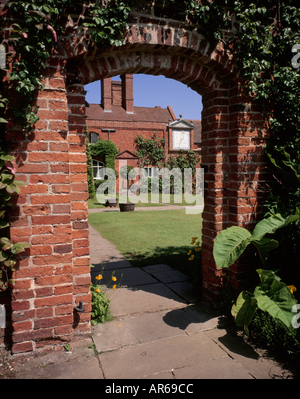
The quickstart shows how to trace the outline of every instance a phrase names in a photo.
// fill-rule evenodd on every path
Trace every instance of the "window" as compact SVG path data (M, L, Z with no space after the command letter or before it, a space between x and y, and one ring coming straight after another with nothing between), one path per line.
M101 162L96 160L93 160L92 163L93 171L93 175L95 180L104 179L105 171L105 167L104 163Z
M90 133L89 134L89 143L92 144L93 144L99 141L99 137L97 133L92 132Z
M190 132L189 130L185 130L173 129L172 135L173 137L173 141L172 145L173 149L181 150L189 150L190 148Z
M159 173L158 172L158 168L156 167L144 167L145 173L145 177L151 178L154 177L158 177Z

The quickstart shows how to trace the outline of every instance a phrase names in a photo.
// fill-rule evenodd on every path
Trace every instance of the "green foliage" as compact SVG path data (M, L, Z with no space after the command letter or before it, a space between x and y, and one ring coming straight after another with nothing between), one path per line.
M7 228L10 226L8 220L8 211L12 208L11 199L11 195L19 194L20 190L20 187L25 185L24 182L15 180L16 169L12 166L11 162L15 158L0 150L0 229L6 229L4 233L7 233ZM29 248L30 244L26 242L14 243L10 241L7 235L0 238L0 292L14 286L14 280L11 279L11 273L15 271L14 267L16 263L16 258L18 254L25 251L25 248Z
M111 300L110 296L114 293L117 288L120 288L123 275L122 274L120 280L117 284L117 279L115 276L115 271L113 271L108 282L106 284L106 289L105 289L103 285L91 283L90 288L92 296L91 305L92 305L91 318L91 324L94 325L98 323L102 323L113 319L113 316L111 316L109 307ZM102 281L104 277L104 265L100 274L94 278L98 281ZM110 288L112 288L111 292L107 294L104 290L108 290ZM91 265L89 266L92 268L95 266Z
M155 133L151 139L144 138L142 135L137 135L135 139L136 153L140 159L140 167L152 166L160 169L167 168L170 170L174 169L178 169L178 175L180 175L180 185L178 185L179 179L174 179L173 175L170 178L170 193L182 193L184 189L184 185L183 172L186 167L192 169L192 175L194 176L197 164L199 161L199 155L195 152L190 150L186 151L181 150L177 156L170 155L167 161L166 159L165 150L165 139L157 137ZM162 192L162 178L157 176L150 179L142 179L141 186L142 191L148 190L149 193L153 190L160 193Z
M111 169L115 174L115 175L117 179L118 173L115 168L115 160L116 156L119 152L116 146L112 141L108 140L99 140L95 143L90 145L89 148L91 156L94 157L100 156L104 158L105 166L107 169ZM105 179L94 182L96 191L99 186L99 185L106 181L109 177L108 174L112 173L111 171L107 170L107 175ZM112 189L115 190L115 185L113 182L114 186ZM114 179L110 180L114 181Z
M136 151L136 155L140 158L140 167L151 166L160 168L164 166L165 162L165 150L164 145L166 140L164 138L160 138L154 133L151 139L144 138L142 135L137 135L135 138Z
M250 334L255 339L256 343L262 346L266 346L270 350L274 351L278 354L279 353L293 355L297 361L299 366L300 350L300 329L291 329L287 327L279 320L272 317L267 313L257 309L257 310L252 320Z
M65 15L71 12L74 8L73 2L69 0L50 0L46 2L42 0L20 1L13 1L9 0L8 5L13 14L17 19L17 23L13 24L11 28L7 28L10 34L9 41L16 53L13 61L10 79L14 84L15 89L20 95L18 108L14 110L15 118L23 128L30 130L34 124L38 121L37 108L33 103L36 96L36 91L44 88L42 71L46 66L53 46L57 41L57 34L65 30ZM90 18L92 22L85 22L84 26L91 28L91 36L95 43L103 48L114 45L119 46L124 44L123 34L129 14L130 8L124 2L117 0L109 0L103 7L102 2L85 6L86 20ZM0 106L4 101L0 100ZM3 123L3 117L0 122Z
M108 140L99 140L95 143L90 145L90 152L92 157L102 156L101 157L105 159L105 166L110 169L115 170L115 158L119 151L118 150L116 146L112 141Z
M244 328L248 332L248 327L252 320L258 307L262 311L266 312L272 317L279 320L289 328L292 328L292 320L295 315L291 312L292 308L297 302L292 292L286 284L281 281L280 277L276 275L274 271L259 269L257 271L261 282L251 290L242 291L233 305L231 311L237 325ZM241 227L233 226L221 232L215 240L213 252L214 258L218 268L228 268L239 258L250 243L254 244L260 256L263 265L269 267L268 260L270 251L277 247L279 244L276 240L264 236L273 234L280 228L287 226L296 221L300 218L299 214L291 216L285 219L279 214L277 214L261 221L256 225L252 233Z
M292 308L297 302L293 295L288 288L273 271L269 270L258 269L257 272L259 275L261 282L251 292L247 291L242 291L237 299L236 303L232 307L231 313L235 319L237 326L244 327L246 331L248 331L248 327L257 309L258 308L267 313L272 317L279 320L285 324L288 328L293 329L292 320L295 314L291 312Z
M278 242L271 238L264 236L267 234L273 234L278 229L286 226L295 221L300 219L300 215L298 214L289 217L285 219L279 214L277 214L259 222L258 222L253 231L252 234L244 228L237 226L233 226L222 231L220 233L216 238L214 243L213 254L216 264L218 268L227 268L233 264L242 254L249 244L254 244L259 254L263 265L267 266L268 262L268 258L270 251L278 246Z
M25 2L17 1L8 1L8 5L13 13L17 18L18 23L14 23L11 28L8 28L10 35L9 41L16 51L16 55L13 61L13 68L10 74L10 79L14 84L15 90L20 94L19 105L15 112L16 121L20 122L21 126L30 130L34 124L38 121L37 108L32 103L35 98L37 89L43 90L42 76L41 69L45 68L53 43L57 41L57 35L56 31L61 28L60 21L66 8L73 3L69 0L51 0L46 2L39 0Z
M99 323L103 323L111 318L109 308L110 304L110 300L108 299L106 294L102 292L100 288L96 285L95 284L91 284L90 286L90 290L92 295L91 304L92 308L91 315L91 324L94 325Z
M102 49L113 46L120 46L125 44L124 33L124 29L127 29L128 27L126 22L128 18L130 10L129 6L125 4L126 2L119 0L108 0L106 5L104 8L101 2L93 4L93 6L90 10L90 14L92 17L92 22L86 22L82 25L91 29L91 36L94 42L97 46L101 46Z

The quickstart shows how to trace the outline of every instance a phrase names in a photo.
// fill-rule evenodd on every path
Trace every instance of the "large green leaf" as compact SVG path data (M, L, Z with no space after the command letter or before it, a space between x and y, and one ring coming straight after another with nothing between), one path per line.
M285 220L280 214L276 214L276 215L268 217L267 219L264 219L257 223L254 229L252 234L251 241L258 241L263 238L265 234L270 234L274 233L277 229L284 226L285 224Z
M237 299L236 303L232 306L231 313L232 315L235 319L236 325L240 327L247 327L250 323L256 311L257 307L256 299L253 296L253 295L245 291L242 291Z
M292 327L292 320L294 316L292 312L292 308L297 302L294 297L291 293L288 288L284 283L280 281L279 277L275 275L272 271L261 270L259 271L261 282L255 289L253 295L257 301L257 305L260 309L269 313L273 317L280 320L288 327Z
M241 255L249 244L250 242L251 234L245 229L241 227L233 226L229 228L220 232L220 233L216 238L213 249L213 255L218 269L219 268L226 268L232 265Z
M256 247L262 261L265 266L268 265L268 258L270 251L278 247L279 244L278 241L271 239L267 238L263 238L259 240L261 241L254 241L252 242Z

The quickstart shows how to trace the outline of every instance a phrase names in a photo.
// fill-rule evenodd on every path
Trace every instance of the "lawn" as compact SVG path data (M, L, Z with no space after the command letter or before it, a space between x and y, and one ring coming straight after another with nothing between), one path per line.
M150 194L149 194L147 203L142 203L141 201L136 204L136 207L143 207L162 206L167 204L162 202L162 194L159 194L159 203L152 203ZM99 203L96 198L90 199L88 201L88 205L89 209L94 209L106 207L104 203ZM183 195L180 202L175 202L174 195L175 194L170 194L170 204L173 205L184 206L188 205L189 206L194 204L185 203L184 197ZM115 198L119 199L119 195L117 193Z
M200 279L201 275L201 252L197 253L193 261L189 261L187 253L189 250L194 248L191 244L191 237L200 237L202 220L201 214L191 215L187 215L184 209L178 210L131 212L102 212L89 214L89 223L105 238L112 242L122 254L131 262L133 266L142 266L153 264L165 263L172 267L185 273L196 279Z

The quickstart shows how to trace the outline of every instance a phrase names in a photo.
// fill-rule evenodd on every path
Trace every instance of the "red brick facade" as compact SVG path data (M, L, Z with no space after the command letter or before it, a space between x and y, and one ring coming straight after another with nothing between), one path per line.
M87 34L80 26L81 18L77 15L69 16L67 29L54 47L44 74L45 90L36 96L40 119L29 134L20 130L14 123L13 115L6 115L11 120L7 126L6 137L12 144L12 152L16 157L17 177L27 183L16 200L16 206L11 216L11 238L16 241L29 241L32 246L19 261L15 275L16 282L11 299L6 305L9 314L7 328L2 334L13 343L12 349L14 353L36 350L45 347L65 344L77 334L90 334L90 290L89 245L87 201L85 130L85 104L84 85L93 81L132 73L162 74L186 84L199 93L203 99L202 130L202 165L205 169L206 191L202 233L203 299L211 303L217 303L220 290L220 279L212 255L213 241L219 231L231 225L241 225L247 227L255 220L260 209L261 197L260 184L266 180L263 147L268 135L267 124L257 106L243 91L243 84L239 79L239 72L221 44L215 49L199 34L177 22L137 14L131 18L130 26L125 35L126 45L102 51L93 47ZM230 280L234 286L241 287L248 269L235 266L230 270ZM87 311L79 314L73 311L73 307L81 299ZM17 100L6 81L5 96L9 96L13 103ZM77 71L81 83L69 84L74 78ZM129 113L133 105L129 100L127 106Z
M116 170L119 171L119 160L126 161L129 166L139 167L139 159L136 154L135 137L140 134L145 138L151 139L154 134L159 138L165 138L165 154L167 160L170 154L175 155L180 151L172 149L172 129L169 124L175 121L176 117L170 105L165 110L158 106L154 108L140 107L135 107L133 104L134 99L133 86L133 74L127 74L121 77L121 81L115 81L110 78L106 78L101 81L101 104L90 104L86 109L86 120L90 136L96 134L99 139L105 140L109 139L116 144L119 152L116 158ZM201 140L201 121L188 121L188 123L193 125L190 128L190 149L199 151ZM196 143L194 143L194 129L197 137ZM120 187L117 180L117 188ZM104 159L96 158L102 161Z

